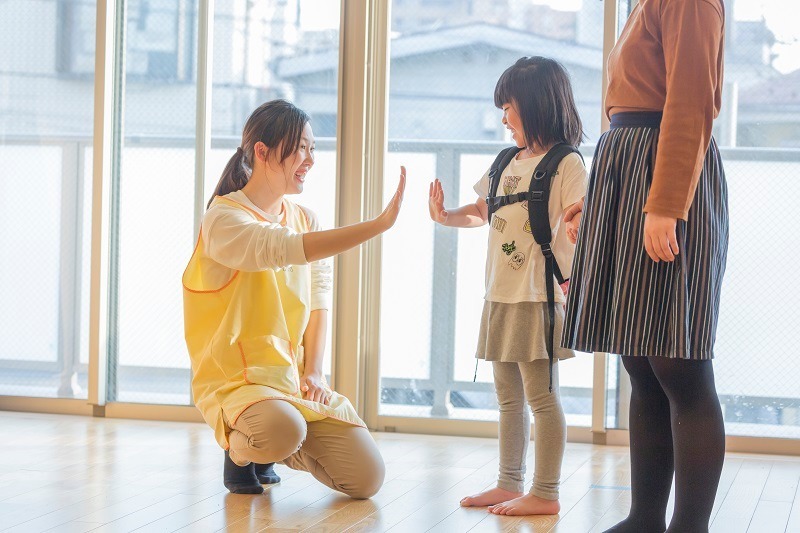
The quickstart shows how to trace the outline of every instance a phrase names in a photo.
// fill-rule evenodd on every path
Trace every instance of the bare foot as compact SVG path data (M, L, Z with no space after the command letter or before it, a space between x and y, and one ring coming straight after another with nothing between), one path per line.
M489 507L488 511L494 514L501 515L512 515L516 516L523 515L554 515L560 513L560 505L558 500L547 500L533 495L529 493L523 496L496 504Z
M460 503L461 507L476 507L489 506L517 498L523 494L519 492L513 492L498 488L494 488L475 495L469 496L462 499Z

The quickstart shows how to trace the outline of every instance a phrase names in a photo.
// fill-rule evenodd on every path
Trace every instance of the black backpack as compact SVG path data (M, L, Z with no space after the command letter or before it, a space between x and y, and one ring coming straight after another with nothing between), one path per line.
M549 333L546 338L546 344L549 360L550 382L549 389L552 393L552 369L554 356L555 290L552 280L554 275L560 285L566 281L556 261L551 248L552 236L548 210L551 182L562 159L571 153L581 155L577 148L564 142L553 146L535 168L528 191L504 196L496 196L502 172L521 149L515 146L502 150L495 159L489 172L489 194L486 199L489 223L495 212L501 207L523 201L528 202L528 214L531 231L545 258L545 284L547 296L549 323Z

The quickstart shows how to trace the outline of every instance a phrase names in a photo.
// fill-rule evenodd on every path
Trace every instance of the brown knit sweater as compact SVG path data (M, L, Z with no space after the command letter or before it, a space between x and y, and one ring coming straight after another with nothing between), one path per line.
M644 211L677 218L687 218L711 136L712 123L720 111L723 70L724 10L721 0L641 0L630 16L616 45L609 56L608 71L609 83L605 101L605 111L609 117L620 111L664 111L662 120L652 184Z

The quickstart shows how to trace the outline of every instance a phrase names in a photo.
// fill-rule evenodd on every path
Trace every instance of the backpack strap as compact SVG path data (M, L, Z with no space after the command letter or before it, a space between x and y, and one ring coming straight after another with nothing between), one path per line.
M555 299L554 276L559 284L566 282L555 258L551 247L552 235L548 209L551 183L561 161L572 152L580 154L576 147L563 143L552 147L536 167L529 186L528 212L532 235L541 248L542 253L545 259L545 283L547 298L549 323L546 338L546 346L548 354L550 377L549 389L552 393L554 354Z
M492 164L489 173L489 194L486 199L488 210L488 219L490 223L495 211L504 205L508 205L509 201L500 202L504 197L497 198L496 195L502 172L521 149L515 146L512 146L501 151L497 156Z
M579 153L576 147L562 143L552 147L538 164L533 174L529 188L528 211L532 234L536 242L541 246L547 245L547 249L543 248L543 252L547 257L552 236L548 211L550 191L553 177L556 173L562 159L571 153ZM563 283L563 278L559 275L559 283Z

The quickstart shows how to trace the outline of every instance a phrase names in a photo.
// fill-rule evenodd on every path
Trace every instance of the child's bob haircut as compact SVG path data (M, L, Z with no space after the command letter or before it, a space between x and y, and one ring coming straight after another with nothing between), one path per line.
M584 138L584 133L574 100L569 75L560 63L552 59L539 56L521 58L501 75L497 83L494 94L494 104L501 109L506 104L513 104L521 118L527 148L531 148L535 145L546 147L558 143L566 143L577 147Z

